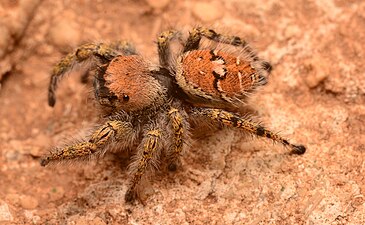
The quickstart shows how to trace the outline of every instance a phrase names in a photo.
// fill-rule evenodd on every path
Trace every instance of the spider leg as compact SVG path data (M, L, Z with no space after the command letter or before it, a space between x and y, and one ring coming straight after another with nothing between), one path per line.
M168 30L161 33L160 34L157 40L158 49L159 61L161 66L165 68L168 68L169 66L169 61L171 57L170 43L174 40L174 39L179 38L180 34L178 31L172 30Z
M134 162L130 165L130 170L132 177L129 187L125 195L125 201L130 202L136 198L138 193L137 192L137 187L142 177L148 169L152 169L153 167L157 167L157 162L163 147L161 137L162 139L162 130L158 128L152 128L145 133L141 143L138 147L137 152L134 158L133 157Z
M127 55L136 54L133 46L127 42L123 41L119 41L110 44L98 43L100 44L91 43L85 44L78 47L74 52L70 53L63 58L53 69L49 86L48 93L48 104L53 107L56 101L55 92L57 88L58 83L62 76L72 69L75 64L79 64L93 57L94 56L99 62L99 64L104 64L109 63L112 59L121 54Z
M221 122L222 124L242 129L249 132L254 135L268 138L276 142L278 142L285 146L290 148L292 154L296 154L300 155L305 153L306 149L303 145L296 145L292 144L287 140L283 138L277 134L265 128L259 124L251 121L251 120L243 118L233 113L220 109L196 108L193 109L193 114L208 117L214 120Z
M168 169L171 171L175 171L180 163L180 159L179 158L181 155L185 145L184 140L186 141L188 133L188 125L184 117L179 111L177 108L171 107L170 111L169 109L168 115L170 120L169 126L170 125L172 130L173 136L173 141L170 146L167 150L167 157L169 161Z
M233 36L221 34L211 29L201 27L197 27L192 30L189 34L189 36L184 47L183 53L184 52L185 52L198 49L202 37L204 37L210 40L217 42L231 45L236 46L238 46L244 49L254 61L260 60L256 54L251 48L246 41L242 38L237 36ZM271 70L271 68L270 64L266 62L268 68L266 69Z
M110 120L93 132L89 140L84 142L78 143L50 152L50 154L42 158L40 164L43 166L45 166L52 162L81 158L85 158L89 156L96 155L101 155L106 152L104 151L106 146L113 141L117 141L123 139L130 139L130 138L134 131L131 122L124 122L116 120Z

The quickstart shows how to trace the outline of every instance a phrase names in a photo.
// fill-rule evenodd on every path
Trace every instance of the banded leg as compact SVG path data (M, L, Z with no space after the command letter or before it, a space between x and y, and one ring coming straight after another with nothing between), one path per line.
M287 147L291 148L291 153L300 155L305 153L306 149L303 145L296 145L289 143L289 141L283 138L277 134L265 128L258 124L253 122L248 119L242 118L235 114L224 110L219 109L195 108L192 112L197 115L202 115L218 121L225 125L226 125L243 129L255 135L268 138L276 142L278 142Z
M96 130L93 133L88 141L79 143L56 150L52 152L48 155L42 158L40 164L43 166L45 166L52 162L81 158L85 158L89 156L96 155L101 155L106 151L104 151L107 144L113 141L117 141L123 139L129 139L134 131L131 123L114 120L107 122Z
M123 54L125 55L136 54L134 49L132 45L127 42L123 41L119 41L111 44L106 44L100 43L98 44L90 43L82 45L73 52L65 56L53 69L49 86L48 93L48 104L53 107L56 101L55 92L57 88L58 81L61 79L64 74L71 70L75 64L81 63L95 56L101 61L101 64L109 63L112 59L118 55Z
M171 41L177 38L179 38L180 34L178 31L172 30L168 30L163 32L159 35L159 36L157 40L158 49L159 61L161 66L165 68L168 68L171 55L170 44Z
M190 33L183 50L185 52L198 49L202 37L204 37L213 41L217 42L241 47L249 54L251 58L255 61L259 60L258 56L256 54L247 43L245 40L237 36L231 36L217 33L217 32L213 31L215 30L199 27L193 29ZM267 67L271 67L269 63L267 63Z
M173 137L173 141L167 153L167 157L169 161L168 169L171 171L175 171L180 163L180 161L179 157L181 156L184 146L184 139L186 139L187 133L188 131L187 124L183 116L179 111L178 109L172 107L168 113L168 115L170 119L170 123L169 123L172 129Z
M130 202L136 198L138 193L137 192L137 187L142 177L148 169L153 169L153 167L158 167L157 162L161 152L162 148L162 144L161 140L162 132L160 129L152 129L145 134L141 144L139 145L138 150L133 162L130 167L130 170L132 177L130 184L125 196L125 201Z

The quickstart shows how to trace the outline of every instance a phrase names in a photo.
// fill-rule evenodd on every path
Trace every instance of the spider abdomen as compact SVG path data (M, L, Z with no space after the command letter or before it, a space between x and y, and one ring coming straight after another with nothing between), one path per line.
M260 73L260 71L253 66L253 62L236 55L221 51L215 50L192 50L179 57L177 64L176 80L180 87L188 94L194 97L198 97L215 102L226 102L234 104L239 98L241 100L259 84L263 77Z

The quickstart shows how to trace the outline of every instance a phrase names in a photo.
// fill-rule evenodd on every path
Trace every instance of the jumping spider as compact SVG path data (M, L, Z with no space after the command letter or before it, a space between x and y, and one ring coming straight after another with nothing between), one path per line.
M96 99L108 115L107 120L94 131L86 141L55 149L41 159L41 165L45 166L50 163L59 161L83 158L103 155L112 144L123 150L133 146L138 146L134 153L129 170L131 177L130 184L125 196L125 201L131 201L136 198L138 185L146 171L158 167L160 156L168 161L168 169L174 171L180 163L179 158L188 145L190 134L190 124L200 119L212 120L223 126L239 128L256 136L265 137L290 148L293 154L303 154L306 150L303 145L295 145L247 117L237 113L236 109L246 102L247 96L266 83L266 78L271 71L271 65L267 62L260 59L241 37L220 34L211 29L198 27L190 31L188 37L183 39L178 31L170 30L161 33L157 40L159 60L160 65L153 67L135 51L132 45L127 42L117 42L110 44L84 44L61 60L54 68L49 87L49 106L55 106L55 93L58 81L64 74L72 69L74 64L78 64L88 60L92 61L91 66L95 71L93 84ZM177 41L182 51L176 55L170 45ZM206 47L201 46L202 38L211 44Z

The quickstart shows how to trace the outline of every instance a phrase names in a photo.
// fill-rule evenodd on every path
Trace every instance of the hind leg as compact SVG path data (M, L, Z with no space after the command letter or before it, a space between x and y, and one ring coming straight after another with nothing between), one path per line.
M254 60L258 60L258 58L251 48L249 46L247 42L242 38L237 36L221 34L211 29L201 27L197 27L192 30L189 34L189 36L185 44L184 48L184 52L190 51L199 48L199 45L202 37L204 37L210 40L217 42L231 45L243 48L245 51L250 52L252 57Z
M204 116L216 121L218 121L224 125L225 125L242 129L256 136L265 137L274 141L282 144L282 145L291 149L291 153L300 155L305 153L306 149L303 145L296 145L291 143L287 140L275 133L265 128L259 124L254 122L247 118L243 118L233 113L224 110L218 109L198 108L193 109L193 114L200 116Z
M168 30L163 32L159 35L159 36L157 40L158 49L159 61L161 66L165 68L168 68L169 66L169 62L171 58L171 56L170 43L174 40L180 37L180 33L178 31L172 30Z

